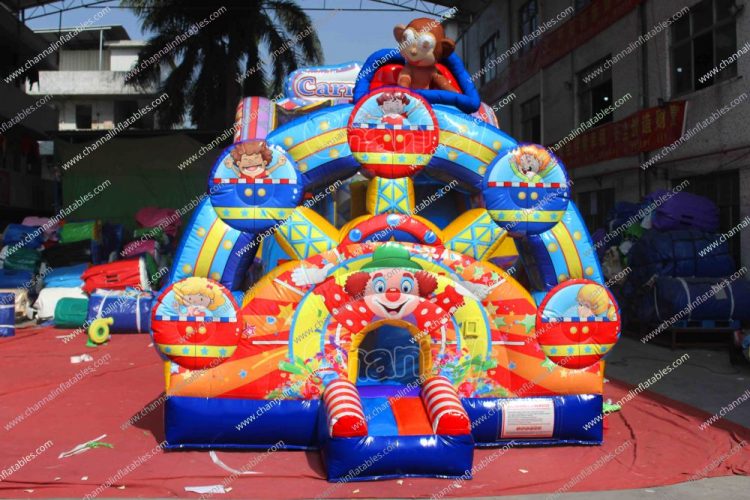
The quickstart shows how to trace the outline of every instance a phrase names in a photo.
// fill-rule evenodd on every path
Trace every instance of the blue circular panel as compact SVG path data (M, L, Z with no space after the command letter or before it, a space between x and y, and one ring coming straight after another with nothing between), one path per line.
M277 147L267 145L263 140L251 140L234 144L223 151L213 168L209 180L209 190L212 204L219 217L233 228L244 231L256 232L268 229L287 218L298 204L302 195L302 190L298 182L299 177L294 161L285 151Z
M490 164L483 180L483 191L487 209L496 223L513 235L538 234L547 231L559 222L567 208L570 197L570 186L565 170L558 158L542 146L531 144L520 145L503 156L497 158Z

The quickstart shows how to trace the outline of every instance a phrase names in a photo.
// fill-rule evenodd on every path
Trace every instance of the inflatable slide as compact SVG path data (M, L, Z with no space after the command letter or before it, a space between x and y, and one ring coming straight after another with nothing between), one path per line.
M612 295L605 286L590 236L571 198L567 174L560 160L540 145L518 143L499 129L490 108L482 103L470 77L442 30L431 28L421 50L433 55L434 73L420 89L424 66L416 68L406 47L415 36L412 24L435 22L423 19L395 29L403 50L379 50L363 63L301 70L291 74L286 99L275 103L259 97L244 98L238 107L235 142L218 156L208 182L207 193L186 229L169 282L151 311L154 344L165 361L166 390L165 427L168 449L319 449L330 481L416 476L459 477L471 473L474 446L601 444L603 361L619 337L621 315ZM359 172L367 177L366 213L336 227L304 200L305 194L323 192ZM477 203L440 227L427 218L429 204L459 189ZM507 237L515 242L532 286L529 290L489 259ZM286 255L247 288L244 281L257 253L282 251ZM444 184L427 197L416 199L413 178L423 174Z

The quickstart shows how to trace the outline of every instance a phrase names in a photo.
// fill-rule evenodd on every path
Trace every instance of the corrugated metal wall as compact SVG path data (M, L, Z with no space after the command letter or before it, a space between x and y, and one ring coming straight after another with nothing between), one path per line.
M99 70L99 50L79 50L71 51L61 50L60 54L59 71L66 71ZM110 70L110 55L109 50L104 50L102 54L102 65L101 70Z

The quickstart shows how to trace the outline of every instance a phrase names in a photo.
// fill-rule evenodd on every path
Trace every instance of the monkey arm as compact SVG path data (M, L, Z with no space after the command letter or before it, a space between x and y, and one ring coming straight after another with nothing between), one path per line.
M446 77L441 74L436 70L432 78L432 85L438 89L453 92L458 92L450 83Z
M397 85L409 88L412 82L412 77L411 72L408 66L404 66L404 67L401 71L397 80Z

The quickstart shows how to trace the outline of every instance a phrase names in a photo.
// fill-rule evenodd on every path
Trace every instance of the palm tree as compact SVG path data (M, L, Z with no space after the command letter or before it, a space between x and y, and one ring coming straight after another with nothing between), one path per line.
M183 123L188 110L191 121L200 129L215 130L226 128L233 121L235 108L240 96L277 96L282 89L285 77L301 65L321 63L323 58L320 42L309 17L295 2L288 0L227 0L217 3L192 0L123 0L123 4L133 9L142 18L144 30L155 33L139 54L139 64L153 57L171 64L170 74L160 83L159 63L147 64L147 69L136 74L129 82L141 86L157 84L171 97L155 110L161 126L170 127ZM265 65L271 71L271 81L267 81ZM195 33L180 43L176 42L190 32ZM198 29L198 23L210 20L213 14L214 19Z

